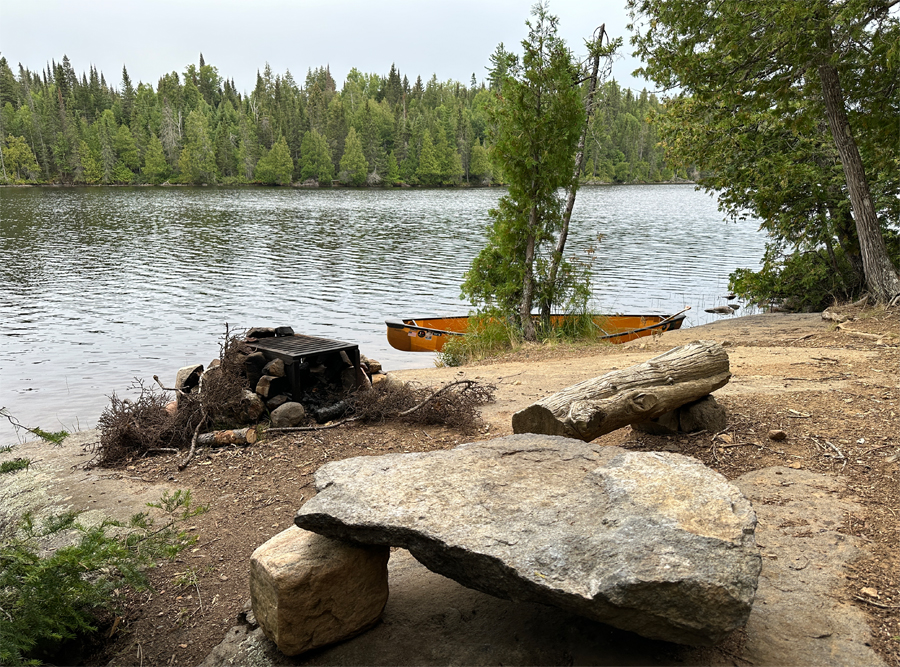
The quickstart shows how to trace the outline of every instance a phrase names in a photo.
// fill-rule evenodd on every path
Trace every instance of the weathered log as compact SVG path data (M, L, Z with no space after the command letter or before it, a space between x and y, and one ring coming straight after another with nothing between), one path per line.
M250 427L241 429L216 431L200 434L196 443L205 446L214 446L253 444L257 441L257 433L255 427Z
M731 377L728 355L720 345L711 341L696 341L687 345L674 348L643 363L581 382L543 399L514 414L512 418L513 433L536 433L565 436L589 441L629 424L646 421L700 398L725 385Z

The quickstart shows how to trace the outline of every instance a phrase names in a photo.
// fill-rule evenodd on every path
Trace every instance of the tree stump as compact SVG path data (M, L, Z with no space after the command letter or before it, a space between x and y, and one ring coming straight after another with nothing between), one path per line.
M728 355L720 345L711 341L696 341L687 345L674 348L643 363L581 382L536 402L512 416L513 433L537 433L577 438L588 442L604 434L633 423L648 421L705 396L726 384L730 378Z

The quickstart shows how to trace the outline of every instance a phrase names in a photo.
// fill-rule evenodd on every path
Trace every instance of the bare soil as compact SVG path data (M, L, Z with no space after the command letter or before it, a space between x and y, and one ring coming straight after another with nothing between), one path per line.
M867 544L864 555L847 568L842 588L832 594L864 611L871 631L873 649L890 665L900 664L900 458L900 312L867 309L839 330L818 315L763 315L738 318L616 346L534 346L476 366L398 371L393 375L432 386L462 378L477 379L497 385L497 401L482 410L483 426L473 434L440 427L415 427L401 424L349 425L330 430L267 438L251 446L202 451L182 473L171 455L140 459L100 473L107 482L120 484L118 498L141 498L163 488L190 488L197 500L210 506L192 525L200 541L173 563L162 563L151 575L155 591L129 595L124 614L104 646L91 657L88 664L198 665L239 620L249 598L248 561L253 549L291 525L295 510L314 494L313 473L326 461L351 457L449 448L461 443L509 434L511 414L536 400L583 379L641 362L674 346L700 338L720 341L729 352L733 379L715 395L729 414L729 427L725 432L666 437L641 434L626 428L599 438L598 442L632 449L677 451L698 458L730 479L772 466L822 473L837 480L843 496L854 500L860 510L845 515L840 531ZM787 439L771 440L770 430L784 430Z

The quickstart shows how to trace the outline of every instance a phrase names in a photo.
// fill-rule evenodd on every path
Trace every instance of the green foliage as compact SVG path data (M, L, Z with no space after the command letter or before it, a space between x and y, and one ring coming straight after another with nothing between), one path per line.
M721 207L733 218L756 215L770 236L766 267L754 289L770 292L803 284L792 273L793 268L823 264L809 259L816 255L834 268L836 255L842 255L853 274L864 277L873 293L891 296L900 290L900 279L885 247L892 229L900 226L900 152L900 98L894 93L900 72L900 19L886 4L870 0L848 3L831 0L812 0L802 3L762 0L752 3L709 3L698 0L628 0L629 11L640 27L632 40L646 64L642 72L664 87L682 89L661 118L662 136L669 160L681 169L699 167L702 187L718 193ZM769 261L786 250L792 259ZM782 281L775 280L782 269L789 272ZM837 288L823 285L823 294Z
M151 506L162 508L168 515L164 524L156 528L154 519L145 513L135 514L127 524L107 519L91 526L79 523L77 511L52 516L37 525L31 515L24 516L0 541L0 609L6 617L0 625L0 665L41 664L33 657L51 651L61 642L96 631L99 612L116 610L116 601L123 585L139 590L148 586L144 570L161 557L173 558L198 539L177 528L180 523L204 511L206 507L194 507L189 492L177 491ZM45 546L51 537L55 543L64 538L67 544L45 555Z
M264 156L258 161L255 172L255 179L261 183L269 185L282 185L290 183L293 171L293 161L290 154L286 139L282 136Z
M304 181L311 178L328 185L333 178L333 165L332 156L326 138L314 129L304 133L301 148L301 167L300 180Z
M494 101L485 109L492 126L492 156L499 165L510 190L489 213L493 221L488 233L488 243L475 258L462 286L463 295L473 303L497 309L509 316L518 315L525 339L534 340L535 335L531 315L533 303L538 299L549 308L572 299L575 295L561 282L551 278L550 260L563 224L563 203L559 192L577 189L575 174L575 152L585 119L581 90L573 83L581 78L581 71L572 54L557 34L557 19L547 13L544 5L535 5L527 39L522 42L523 52L522 61L499 45L492 59L494 66L491 76L500 89Z
M38 427L29 427L22 424L11 414L4 408L0 408L0 417L6 418L17 431L23 430L37 436L45 441L59 446L69 434L66 430L62 430L55 432L48 432Z
M264 68L251 95L239 94L231 81L209 64L189 65L182 74L173 71L160 77L156 86L133 83L123 67L121 87L113 89L94 67L86 76L78 76L67 59L43 72L0 66L0 132L8 182L57 181L95 184L141 182L157 184L170 180L188 183L247 183L255 180L286 183L284 155L277 154L280 170L273 167L271 152L283 136L295 168L292 178L328 181L343 170L346 183L361 183L359 154L350 154L353 169L340 168L351 127L355 132L368 174L377 175L389 183L405 182L438 185L505 180L499 165L490 166L493 123L488 113L500 86L493 91L473 79L468 86L455 81L439 82L435 76L414 86L394 67L388 76L351 71L341 89L325 67L311 69L302 88L288 71L279 76ZM650 180L665 174L654 128L645 119L656 104L654 97L621 89L613 83L603 88L602 113L595 114L587 150L594 162L628 163L620 174L648 174ZM16 137L16 144L7 158L7 136ZM425 161L419 169L424 140ZM643 171L636 166L643 161L649 167ZM311 146L307 134L317 139ZM258 161L264 162L257 177Z
M182 182L193 184L212 184L216 182L216 173L215 156L208 129L208 122L204 114L198 110L194 110L188 115L186 123L186 136L184 147L181 151L178 164Z
M344 154L340 161L341 177L344 182L357 186L365 184L368 171L368 167L366 159L363 153L362 146L355 128L351 127L346 137Z
M142 173L147 182L154 184L159 184L165 182L171 171L166 159L162 144L156 135L152 133L145 155Z
M5 174L0 172L0 177L7 182L15 183L36 180L40 175L40 168L32 151L23 137L9 134L0 144L0 151L2 155Z
M48 432L38 427L35 427L28 430L47 442L58 445L62 443L65 438L70 434L66 430L62 430L55 432Z
M0 473L16 472L17 471L29 468L32 460L20 457L0 463Z
M455 367L498 355L516 348L522 343L521 331L516 322L511 320L497 309L469 316L466 336L451 336L445 343L442 351L437 354L436 364L440 366Z

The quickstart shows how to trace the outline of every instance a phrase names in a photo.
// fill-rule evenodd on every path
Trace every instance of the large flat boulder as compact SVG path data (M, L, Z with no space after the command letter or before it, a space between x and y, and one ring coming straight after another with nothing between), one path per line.
M365 544L403 546L428 568L471 588L506 599L548 604L651 638L695 645L712 645L746 622L754 597L761 565L754 538L756 516L741 491L698 461L678 454L635 452L553 436L526 434L464 445L452 450L348 459L324 465L315 476L319 493L300 509L294 521L299 527L331 537Z

